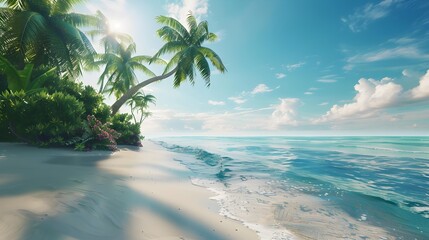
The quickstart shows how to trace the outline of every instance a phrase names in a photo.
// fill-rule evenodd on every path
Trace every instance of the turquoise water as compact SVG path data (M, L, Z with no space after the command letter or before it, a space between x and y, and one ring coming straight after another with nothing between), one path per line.
M176 137L155 139L155 141L173 152L180 153L176 159L185 165L195 173L195 179L203 179L207 187L214 187L228 195L243 199L253 197L259 201L244 201L253 207L246 207L246 214L242 214L236 209L235 214L240 220L251 223L251 209L264 208L270 209L263 213L268 218L271 213L277 228L289 229L296 235L316 239L342 238L353 239L429 239L429 137L235 137ZM288 201L292 196L311 200L305 200L306 205L296 203L299 209L295 212ZM288 215L279 217L280 209L286 209ZM224 201L224 208L228 211L228 202ZM331 226L333 222L338 222L338 226ZM289 239L279 237L271 239ZM230 204L229 209L234 212ZM211 181L209 186L206 181Z

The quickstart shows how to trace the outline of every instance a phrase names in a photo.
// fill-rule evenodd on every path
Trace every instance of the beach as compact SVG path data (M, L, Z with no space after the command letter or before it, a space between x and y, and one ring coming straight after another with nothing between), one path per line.
M425 239L429 231L428 176L428 137L195 137L172 137L145 140L142 148L121 146L119 151L113 153L104 151L77 152L72 150L35 148L24 144L0 143L0 239L221 239L253 239L272 240L317 239Z
M209 199L216 193L192 184L190 178L191 172L184 166L173 160L173 154L157 145L145 140L143 148L132 148L122 147L119 152L112 153L101 151L83 152L61 149L46 149L33 147L22 144L0 143L0 239L258 239L256 232L251 230L239 221L228 218L219 214L219 207L216 201Z

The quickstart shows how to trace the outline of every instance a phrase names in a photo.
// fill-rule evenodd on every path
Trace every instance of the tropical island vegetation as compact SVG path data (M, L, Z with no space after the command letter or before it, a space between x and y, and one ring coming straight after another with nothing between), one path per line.
M165 43L153 56L145 55L136 55L136 45L130 35L111 31L107 17L99 11L94 16L71 12L74 6L84 0L63 0L59 1L37 0L0 0L5 7L0 8L0 88L0 141L19 141L39 146L60 147L72 147L78 150L105 149L116 150L118 144L141 145L140 125L149 114L148 107L155 102L155 96L144 93L143 88L147 85L170 77L174 77L173 86L178 87L186 80L193 84L198 71L208 87L210 83L211 65L221 72L226 70L219 56L211 49L203 46L205 41L216 41L216 35L210 32L206 21L198 22L190 12L185 26L173 17L158 16L155 20L163 26L156 33ZM101 70L98 83L99 89L84 85L79 80L83 71ZM158 75L149 69L150 64L164 64L164 71ZM93 46L93 40L98 38L103 47L103 52L97 52ZM104 101L105 96L112 96L117 99L110 107ZM126 103L131 109L131 114L118 112ZM136 74L137 70L143 72L147 79L140 82ZM161 59L162 55L169 57L168 61Z

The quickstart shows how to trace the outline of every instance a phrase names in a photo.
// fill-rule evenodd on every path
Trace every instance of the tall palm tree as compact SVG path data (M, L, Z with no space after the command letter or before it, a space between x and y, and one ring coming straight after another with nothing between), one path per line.
M148 63L153 59L152 57L143 55L133 56L136 51L136 47L135 43L132 43L127 46L121 43L116 52L109 52L99 55L100 61L96 62L98 64L105 64L104 70L99 79L100 88L100 92L106 92L110 94L113 94L118 98L132 87L137 84L137 77L135 71L140 70L152 77L156 75L143 64ZM157 62L162 63L162 60L157 60Z
M115 102L112 106L112 114L115 114L125 102L135 94L140 89L154 82L162 80L174 75L174 87L179 87L181 83L187 79L193 84L195 75L197 69L209 87L210 83L210 74L211 72L209 62L222 73L227 71L219 56L214 51L209 48L202 46L205 41L215 41L217 37L214 33L209 32L207 21L197 22L195 17L190 13L187 18L188 30L177 20L171 17L161 16L157 17L157 22L165 25L157 31L158 35L167 43L153 56L156 58L168 53L174 55L167 65L163 74L159 76L155 76L140 83L132 87Z
M140 91L139 91L131 98L127 101L131 108L131 113L133 117L135 123L139 123L139 125L141 125L144 119L151 115L151 113L147 111L147 107L148 108L150 103L155 104L156 100L155 96L154 96L150 94L145 94ZM137 115L140 114L140 117L138 122L137 120Z
M27 63L34 63L36 67L43 65L58 67L59 72L71 75L76 75L81 73L81 68L82 60L86 58L90 58L95 52L88 38L79 28L80 27L96 25L97 21L96 17L71 12L73 6L85 0L0 0L0 3L3 3L8 7L4 8L0 8L0 24L3 28L0 40L3 44L3 50L10 54L17 54Z

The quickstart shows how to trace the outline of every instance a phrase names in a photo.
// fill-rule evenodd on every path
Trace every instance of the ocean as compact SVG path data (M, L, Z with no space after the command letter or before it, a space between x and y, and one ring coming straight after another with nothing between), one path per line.
M191 181L196 185L207 188L217 194L213 198L220 204L219 214L241 221L247 226L258 232L262 239L429 239L429 137L171 137L151 139L156 143L175 153L175 160L183 164L193 172Z

